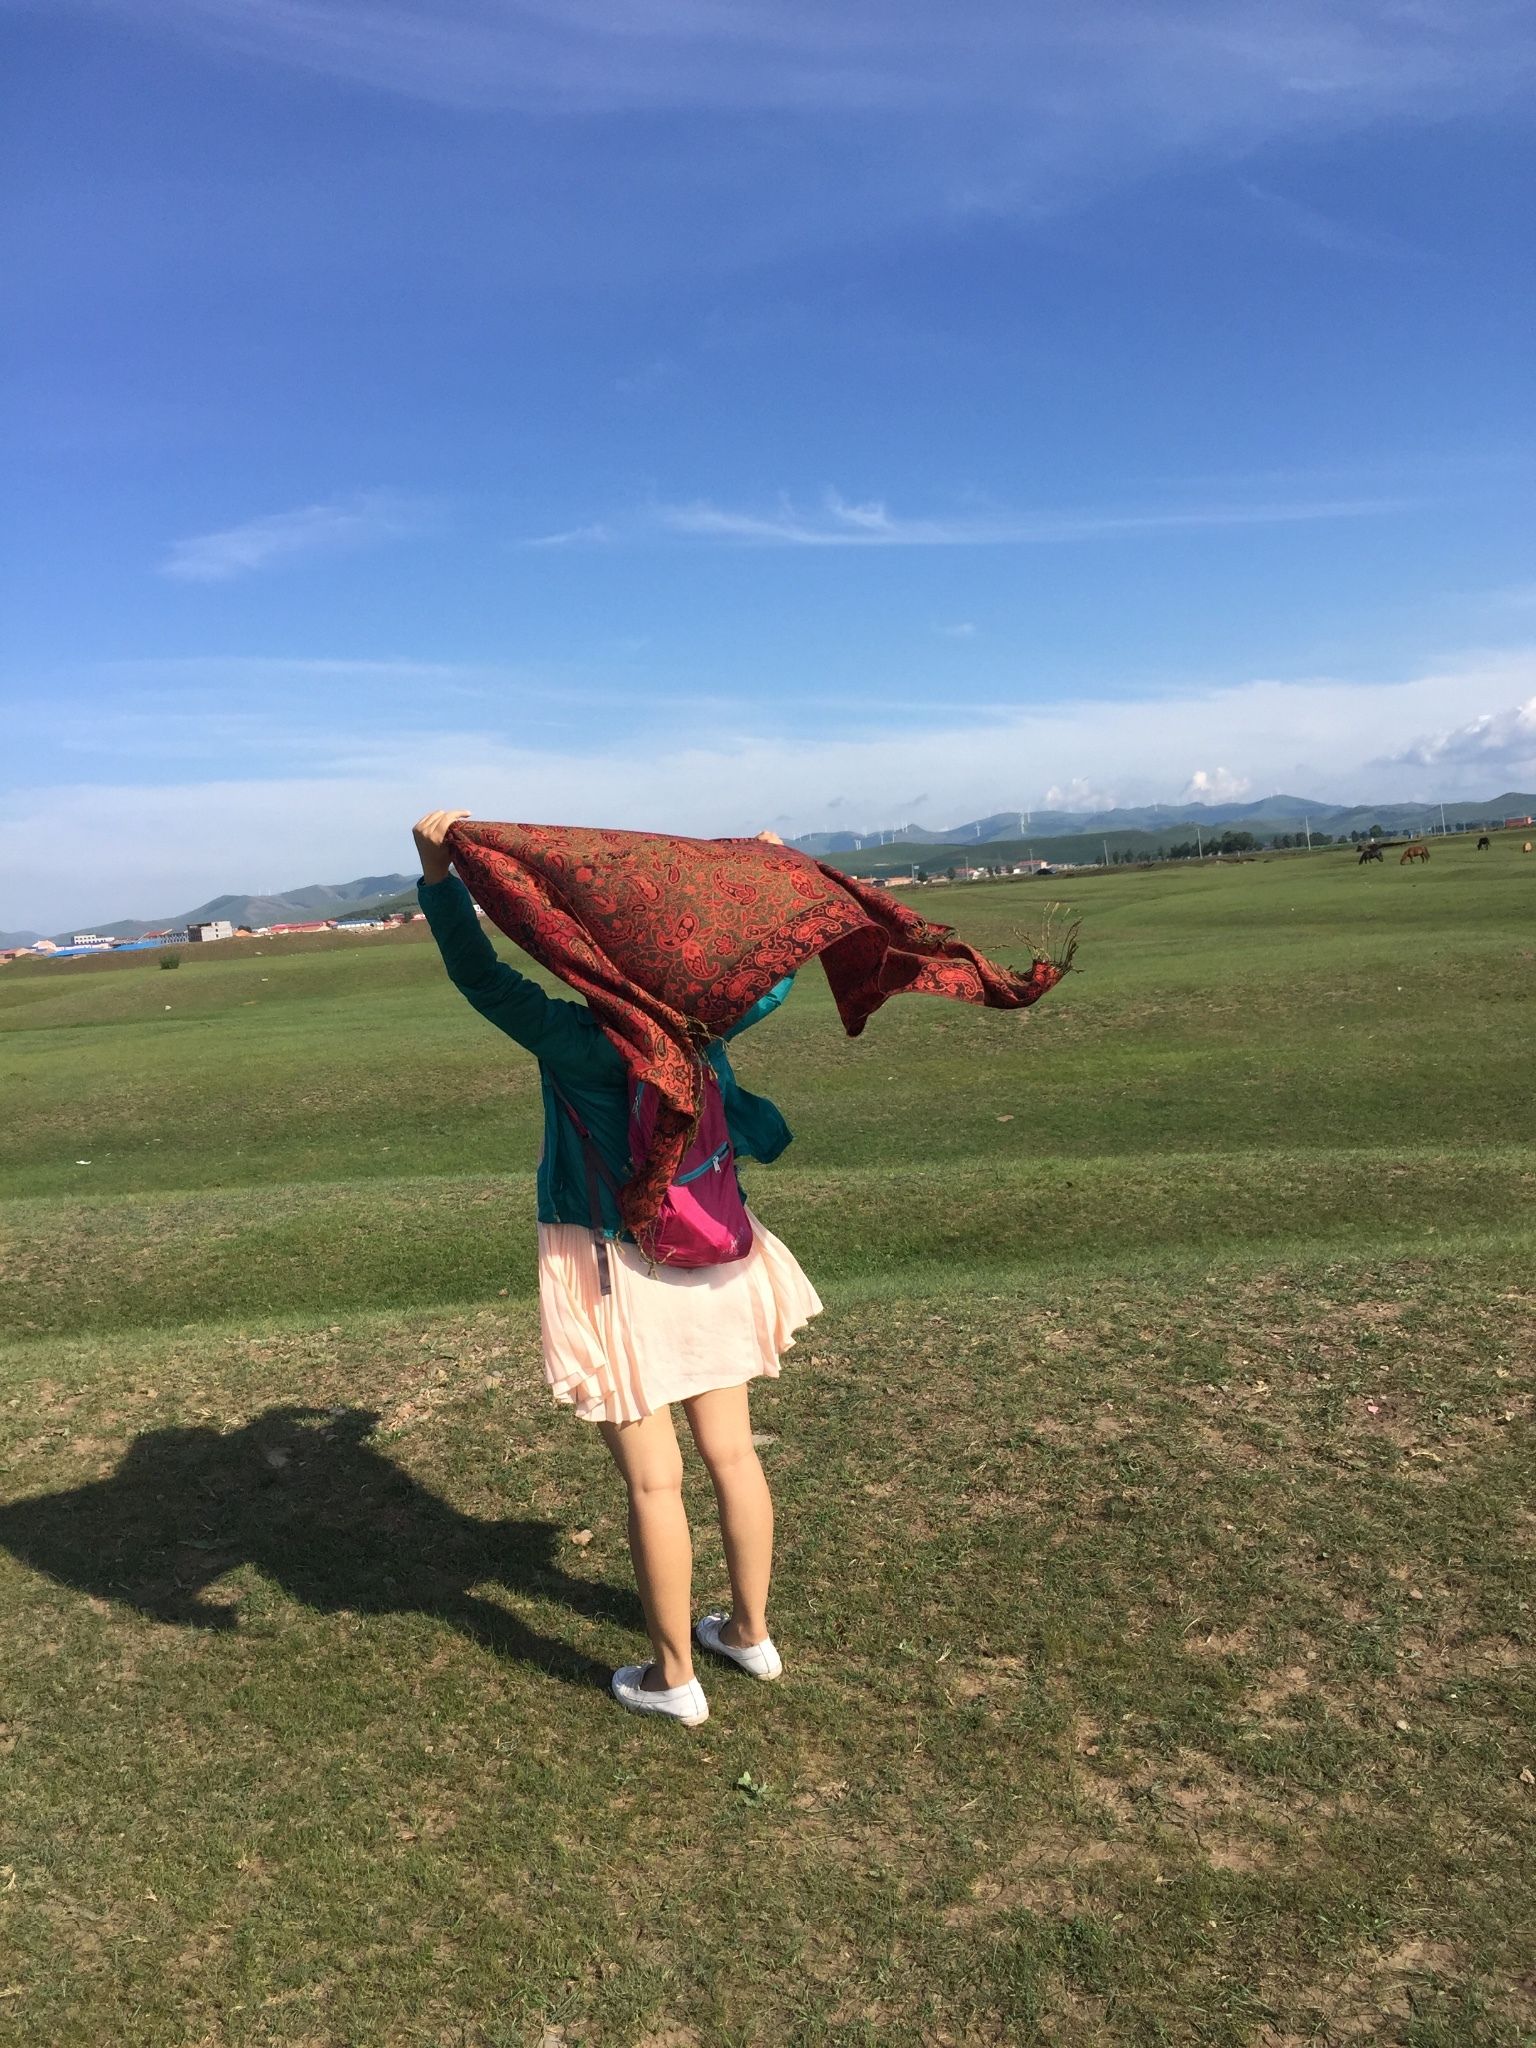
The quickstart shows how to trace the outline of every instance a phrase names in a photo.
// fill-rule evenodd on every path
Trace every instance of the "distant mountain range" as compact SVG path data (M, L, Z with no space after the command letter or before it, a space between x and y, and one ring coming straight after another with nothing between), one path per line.
M789 842L816 857L854 854L861 873L879 865L882 846L907 849L979 846L1019 853L1030 850L1052 859L1098 859L1097 842L1113 838L1117 852L1147 840L1154 847L1181 831L1239 826L1260 838L1309 829L1339 837L1379 825L1389 837L1438 830L1442 820L1452 828L1536 814L1536 794L1508 792L1484 800L1342 806L1280 793L1246 803L1159 805L1087 811L1008 811L942 829L910 823L884 831L812 833ZM275 895L223 895L177 915L149 920L125 920L89 927L104 937L135 938L149 930L174 929L219 918L251 927L404 906L414 901L413 875L366 876L341 884L313 884ZM0 947L31 945L38 932L0 932ZM66 943L73 933L52 935Z
M177 915L147 920L130 919L81 927L111 938L137 938L147 931L184 928L188 925L225 919L237 926L254 926L360 913L414 886L414 877L397 874L363 877L347 883L307 885L278 895L226 894ZM0 933L0 946L29 945L40 935L33 933ZM73 932L51 935L66 944Z
M1051 810L1003 812L944 829L909 823L894 829L811 833L791 841L796 847L819 857L846 852L870 853L883 845L933 846L1010 843L1087 834L1160 833L1179 828L1240 826L1260 837L1310 828L1338 836L1379 825L1391 834L1439 829L1442 811L1450 828L1536 812L1536 795L1509 792L1485 800L1341 806L1287 794L1276 794L1245 803L1158 805L1075 812Z

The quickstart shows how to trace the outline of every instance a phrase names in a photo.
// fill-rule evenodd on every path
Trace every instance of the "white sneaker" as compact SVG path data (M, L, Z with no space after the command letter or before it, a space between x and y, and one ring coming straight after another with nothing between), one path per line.
M750 1675L763 1680L777 1679L783 1671L782 1659L771 1638L766 1636L760 1643L744 1647L737 1647L722 1641L720 1631L730 1617L718 1612L702 1617L695 1627L696 1640L705 1648L731 1661Z
M610 1687L616 1699L630 1711L662 1715L676 1720L688 1727L698 1726L708 1719L709 1709L707 1699L697 1677L682 1685L662 1690L643 1689L641 1682L650 1665L632 1665L618 1668L613 1674Z

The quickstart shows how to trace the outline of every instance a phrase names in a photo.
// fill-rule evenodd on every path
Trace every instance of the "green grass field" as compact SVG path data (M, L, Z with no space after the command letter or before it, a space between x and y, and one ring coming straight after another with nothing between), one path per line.
M1449 842L1425 870L1359 869L1342 853L1082 877L1080 970L1026 1017L899 1000L846 1042L817 968L736 1061L798 1131L787 1158L748 1177L754 1205L817 1279L829 1308L755 1402L781 1518L775 1628L791 1669L779 1688L707 1672L713 1718L695 1735L623 1717L602 1691L610 1666L642 1653L617 1487L596 1434L548 1403L539 1377L532 1227L537 1098L531 1065L453 995L424 931L190 948L173 974L146 956L6 968L0 976L5 1344L0 1353L0 2040L45 2044L698 2048L755 2043L1372 2043L1477 2048L1536 2042L1530 1459L1536 1332L1536 859ZM921 905L1000 957L1023 959L1053 884L929 890ZM696 1473L701 1605L724 1590Z

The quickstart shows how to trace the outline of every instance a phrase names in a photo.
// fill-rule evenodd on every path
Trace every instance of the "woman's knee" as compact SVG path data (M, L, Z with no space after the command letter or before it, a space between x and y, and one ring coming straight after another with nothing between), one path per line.
M757 1452L747 1435L739 1440L734 1438L721 1443L700 1444L700 1454L713 1484L719 1489L729 1489L760 1474L761 1467Z
M750 1472L759 1465L752 1439L752 1423L745 1387L733 1387L697 1396L684 1407L697 1451L716 1485Z
M601 1423L602 1432L632 1501L659 1499L681 1494L683 1475L682 1455L669 1415L664 1409L631 1424Z
M670 1456L661 1456L641 1462L625 1472L625 1481L631 1501L649 1503L658 1502L670 1497L680 1497L683 1489L683 1465L680 1451L673 1445Z

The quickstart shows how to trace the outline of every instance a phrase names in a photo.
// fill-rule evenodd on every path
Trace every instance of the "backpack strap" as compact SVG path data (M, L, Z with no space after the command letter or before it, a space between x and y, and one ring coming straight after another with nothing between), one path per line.
M591 1230L595 1247L601 1295L607 1298L612 1291L608 1241L601 1211L599 1180L604 1181L617 1202L621 1191L620 1183L603 1158L595 1141L568 1099L551 1078L552 1093L569 1118L578 1135L582 1150Z

